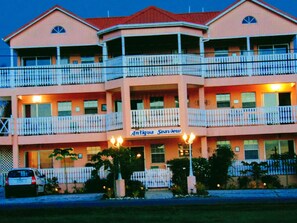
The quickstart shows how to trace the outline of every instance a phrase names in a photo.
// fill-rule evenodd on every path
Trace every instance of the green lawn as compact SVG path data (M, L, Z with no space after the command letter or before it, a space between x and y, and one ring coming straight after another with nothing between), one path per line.
M89 208L50 208L46 209L42 208L37 208L31 209L27 208L21 209L0 209L0 218L1 223L33 223L37 222L42 223L52 222L57 223L80 222L78 223L91 222L107 222L133 223L146 222L151 223L180 222L185 223L189 222L222 223L242 222L253 223L260 223L267 222L272 223L276 222L295 223L297 218L297 203L280 204L276 203L255 204L251 203L249 204L201 205L167 206L139 207L107 207L101 208L97 207Z

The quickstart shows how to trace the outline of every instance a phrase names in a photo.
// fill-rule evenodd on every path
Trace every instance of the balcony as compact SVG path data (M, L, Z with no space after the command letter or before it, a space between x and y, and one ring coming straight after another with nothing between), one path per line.
M192 75L207 78L218 78L231 77L254 76L297 74L297 54L290 53L288 54L258 55L242 56L220 57L202 57L198 55L190 54L147 55L123 56L112 58L103 63L58 65L27 67L0 68L0 88L25 87L44 86L67 85L92 84L101 83L115 79L130 77L162 76L169 75Z
M23 136L30 135L40 135L63 134L89 133L97 133L109 131L119 129L121 129L123 125L122 120L122 113L112 113L105 115L91 115L73 116L51 117L22 118L17 118L18 134Z
M256 108L218 109L205 110L188 108L188 125L192 127L223 127L246 126L274 125L285 124L290 124L297 123L297 106L280 106L278 107L260 107ZM84 133L97 133L123 129L123 119L121 111L104 115L89 115L73 116L51 117L21 118L17 118L17 134L22 136L33 135L69 134ZM167 108L165 109L157 109L131 110L130 115L132 129L165 127L180 127L180 113L179 108ZM13 133L12 124L12 119L4 118L0 122L0 135L5 136Z
M131 113L131 128L137 129L140 128L144 128L163 127L167 127L180 126L180 120L179 109L177 108L170 108L166 109L160 109L132 110Z
M229 109L222 109L204 110L188 108L188 120L189 126L198 127L217 127L240 126L267 125L286 124L297 123L297 106L281 106L277 107L265 107L251 108Z

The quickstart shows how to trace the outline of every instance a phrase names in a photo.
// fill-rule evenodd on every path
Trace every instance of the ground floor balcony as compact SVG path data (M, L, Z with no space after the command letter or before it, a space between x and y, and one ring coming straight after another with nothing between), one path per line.
M170 188L172 185L172 173L170 169L149 169L144 171L138 171L134 172L131 176L131 180L141 181L146 188ZM266 175L292 175L296 174L296 160L247 160L248 163L255 162L259 163L262 162L267 162ZM66 168L67 174L67 182L71 184L76 183L82 184L86 182L92 175L93 167L70 167ZM60 184L64 184L66 181L65 168L49 168L47 169L40 169L40 172L46 176L46 179L51 179L55 176ZM244 174L242 171L249 169L251 169L251 167L243 165L242 161L237 160L233 162L232 166L229 169L229 176L233 177L237 177L249 175L250 174ZM99 179L105 179L109 173L109 172L102 167L98 172ZM4 185L5 181L6 173L0 173L0 185Z
M297 54L293 53L285 54L253 55L219 57L204 57L194 54L178 54L156 55L144 55L122 56L112 58L102 63L77 64L22 67L9 67L0 68L0 88L26 87L43 86L68 85L103 83L110 80L129 77L163 76L168 75L192 75L207 78L219 78L230 77L253 76L297 74Z

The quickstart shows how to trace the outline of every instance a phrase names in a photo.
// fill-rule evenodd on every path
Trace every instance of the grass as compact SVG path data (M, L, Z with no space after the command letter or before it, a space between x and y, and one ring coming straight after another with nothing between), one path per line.
M186 223L193 222L197 223L201 222L210 223L230 223L234 222L239 223L260 223L267 222L271 223L278 222L295 223L297 218L297 203L265 203L261 204L257 203L251 203L247 204L194 205L172 206L135 207L100 207L68 208L36 208L0 209L0 215L1 223L12 223L16 222L27 223L32 223L39 222L45 223L52 222L59 223L78 222L83 223L88 222L119 222L123 223L140 222L158 223L171 222L177 223L178 222Z

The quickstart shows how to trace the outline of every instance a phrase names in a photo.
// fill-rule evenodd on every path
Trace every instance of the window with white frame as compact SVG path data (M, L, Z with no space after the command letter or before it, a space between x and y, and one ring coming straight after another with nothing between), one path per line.
M72 103L69 101L65 101L63 102L58 102L58 116L71 116L72 112Z
M246 160L253 159L257 159L259 158L258 145L258 141L256 140L244 140L244 152L245 158Z
M228 55L228 48L226 47L222 47L218 48L215 48L215 57L228 57L229 53Z
M90 63L94 63L95 61L95 57L93 56L82 56L81 59L81 63L83 64Z
M276 155L287 154L292 157L294 157L295 152L294 145L294 140L268 140L264 142L265 148L265 153L266 159L269 159Z
M98 114L98 101L96 100L87 100L85 101L84 102L84 110L85 114Z
M230 108L230 94L228 93L226 94L217 94L216 96L217 108Z
M254 92L245 92L241 94L242 102L242 108L255 108L256 106L256 97Z
M93 156L97 154L102 151L100 146L97 146L93 147L87 147L87 159L89 162L93 162L92 161Z
M222 141L218 141L216 142L217 148L225 146L231 147L231 145L230 141L226 140Z
M163 144L152 144L151 147L151 162L154 163L164 163L165 161L165 145Z
M51 65L51 58L49 57L37 56L39 57L35 56L37 57L24 57L22 58L22 62L23 66L38 66Z
M164 98L162 97L150 97L150 109L163 109L164 107Z

